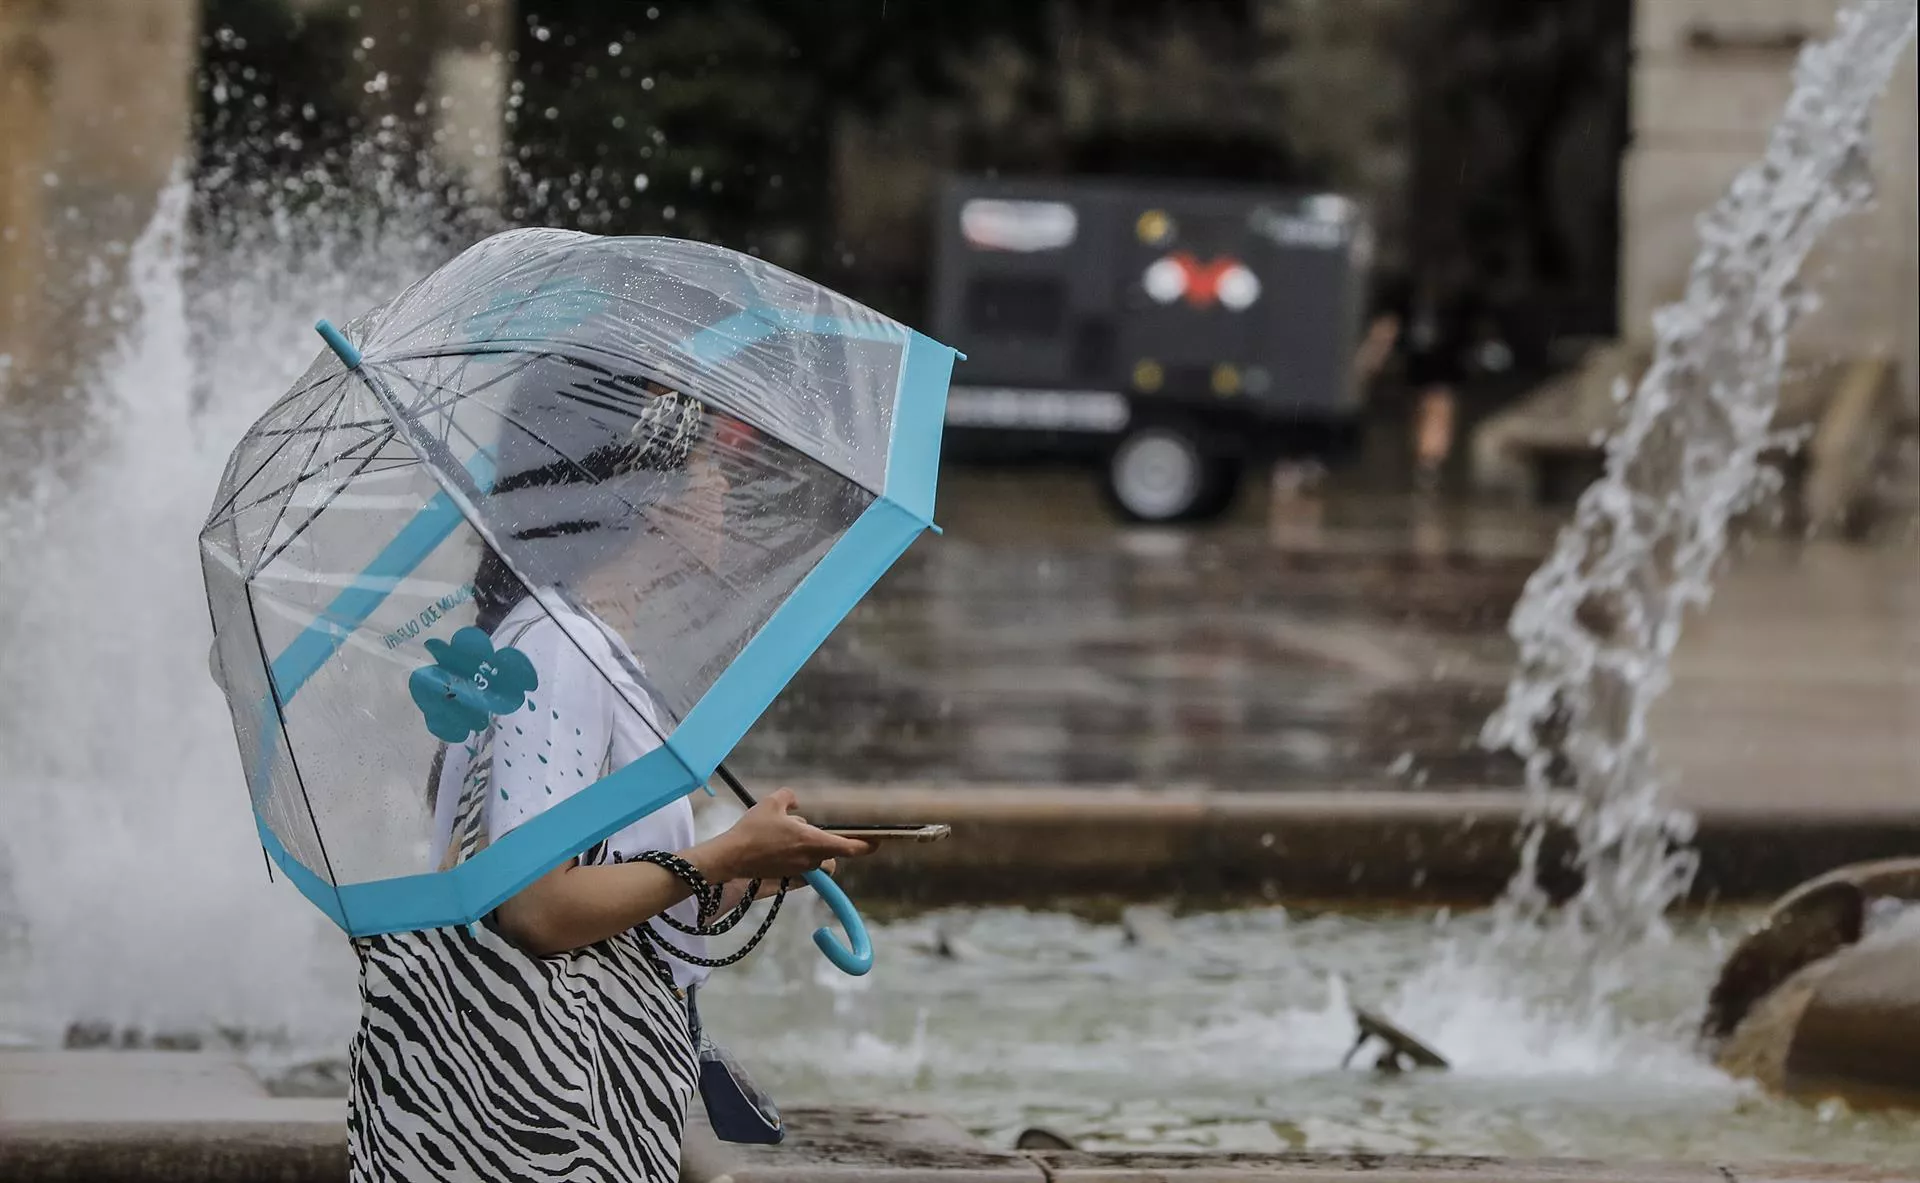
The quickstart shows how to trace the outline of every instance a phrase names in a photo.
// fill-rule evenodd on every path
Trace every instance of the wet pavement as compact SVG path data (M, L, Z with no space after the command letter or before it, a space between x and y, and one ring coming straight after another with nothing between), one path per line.
M764 779L1171 785L1233 789L1444 788L1516 785L1517 768L1477 746L1478 725L1498 701L1511 660L1504 620L1558 523L1551 514L1423 505L1409 498L1346 495L1279 508L1248 495L1230 520L1198 529L1120 525L1101 506L1091 474L957 471L944 476L938 516L947 534L919 541L799 676L742 748L737 764Z
M1527 578L1550 547L1561 513L1343 491L1282 505L1248 494L1229 520L1200 528L1121 525L1102 506L1090 473L957 470L945 474L938 516L947 534L918 542L800 674L743 746L736 765L760 778L854 785L911 782L1293 791L1518 788L1517 763L1480 747L1479 728L1500 700L1514 660L1505 622ZM1749 535L1730 557L1710 607L1688 620L1653 727L1671 797L1689 808L1920 808L1920 575L1920 537L1898 532L1871 545Z

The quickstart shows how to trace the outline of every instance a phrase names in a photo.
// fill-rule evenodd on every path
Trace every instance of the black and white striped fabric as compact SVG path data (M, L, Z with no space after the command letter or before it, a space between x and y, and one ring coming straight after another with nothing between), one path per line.
M349 1142L352 1183L518 1183L559 1179L575 1183L672 1183L677 1177L682 1135L695 1084L696 1060L683 1002L634 932L569 954L537 958L521 952L488 923L357 939L363 1016L351 1049ZM485 839L479 822L490 752L463 784L453 861L464 860ZM606 861L604 845L584 854L583 862Z

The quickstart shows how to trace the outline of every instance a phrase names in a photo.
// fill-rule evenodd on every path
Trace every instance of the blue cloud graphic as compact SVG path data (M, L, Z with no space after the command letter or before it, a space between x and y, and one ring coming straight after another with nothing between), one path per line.
M424 645L436 664L414 670L409 678L409 691L433 735L447 743L457 743L486 728L492 717L514 713L523 707L527 695L539 687L534 665L523 653L509 646L496 650L488 634L472 626L460 628L449 641L429 638Z

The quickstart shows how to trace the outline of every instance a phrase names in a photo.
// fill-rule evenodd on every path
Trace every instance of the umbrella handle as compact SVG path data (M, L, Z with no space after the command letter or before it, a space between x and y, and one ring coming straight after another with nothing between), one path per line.
M830 963L848 975L861 976L869 972L873 964L873 954L865 924L851 901L835 881L821 870L806 872L804 879L826 903L846 933L848 944L842 945L831 927L822 926L813 933L814 943Z
M849 898L834 880L823 871L813 870L802 877L827 904L847 935L847 944L842 945L831 928L823 926L815 931L813 938L816 946L831 964L850 976L863 976L872 969L873 955L869 938L864 922ZM753 796L725 765L716 766L716 772L747 808L752 809L756 803Z

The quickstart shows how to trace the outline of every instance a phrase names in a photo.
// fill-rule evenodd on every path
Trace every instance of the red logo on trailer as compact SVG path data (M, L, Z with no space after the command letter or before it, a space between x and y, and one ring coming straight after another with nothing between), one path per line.
M1169 305L1182 298L1194 308L1205 308L1217 303L1230 311L1244 311L1258 299L1260 287L1257 277L1239 260L1230 256L1219 257L1203 263L1189 252L1179 251L1162 257L1150 265L1142 277L1142 287L1157 304Z

